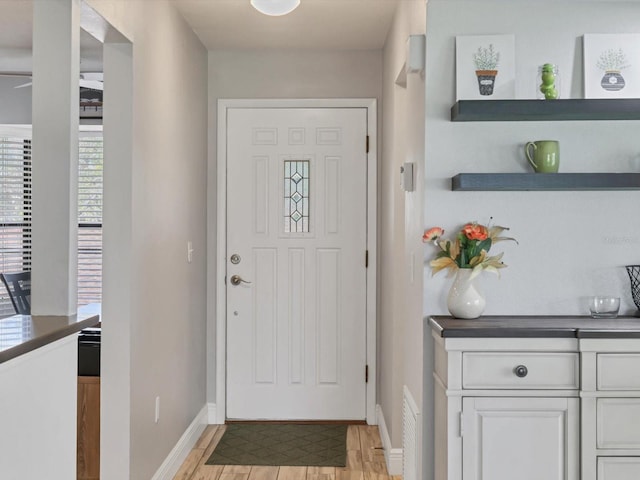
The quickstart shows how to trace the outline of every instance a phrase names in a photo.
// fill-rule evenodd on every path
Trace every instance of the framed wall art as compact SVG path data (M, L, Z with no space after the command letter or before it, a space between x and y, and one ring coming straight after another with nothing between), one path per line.
M583 39L584 55L584 76L585 98L640 98L640 34L585 34Z
M457 100L481 99L513 99L515 95L515 35L484 35L480 36L456 36L456 94Z

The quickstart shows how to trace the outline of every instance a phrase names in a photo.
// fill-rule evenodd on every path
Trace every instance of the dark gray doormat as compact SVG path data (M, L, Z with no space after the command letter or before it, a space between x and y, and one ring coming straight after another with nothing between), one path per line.
M256 465L279 466L333 466L342 467L346 466L346 443L347 425L303 424L255 424L228 424L224 434L206 464L211 465Z

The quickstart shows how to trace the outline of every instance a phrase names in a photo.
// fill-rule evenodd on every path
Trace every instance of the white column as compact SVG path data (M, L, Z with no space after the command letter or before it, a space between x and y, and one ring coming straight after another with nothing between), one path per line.
M33 157L32 232L32 314L70 315L76 313L77 291L77 176L79 111L79 66L80 0L35 0L33 4L33 105L32 110L33 136L32 153Z
M131 43L112 43L106 42L103 51L104 79L104 178L103 245L102 358L101 427L101 467L100 478L104 480L116 480L130 478L131 359L132 292L133 238L132 197L133 175L133 127L132 116L133 94L133 47Z

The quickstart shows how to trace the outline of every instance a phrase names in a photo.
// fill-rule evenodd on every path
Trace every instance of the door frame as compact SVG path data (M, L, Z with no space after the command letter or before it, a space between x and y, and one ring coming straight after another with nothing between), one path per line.
M367 155L367 234L368 266L366 274L366 359L368 367L368 381L366 385L366 422L371 425L376 424L376 409L377 309L377 172L378 168L377 151L377 100L373 98L338 98L334 99L218 99L217 138L217 211L216 284L216 391L215 419L217 424L224 424L226 419L226 317L227 195L227 113L230 108L367 108L367 127L369 138L369 149Z

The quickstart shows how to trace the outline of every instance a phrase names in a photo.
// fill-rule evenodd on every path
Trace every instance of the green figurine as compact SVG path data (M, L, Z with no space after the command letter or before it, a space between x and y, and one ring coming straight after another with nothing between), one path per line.
M540 90L544 95L545 99L557 99L559 95L558 91L555 84L556 76L556 67L552 64L547 64L542 65L541 72L541 81Z

